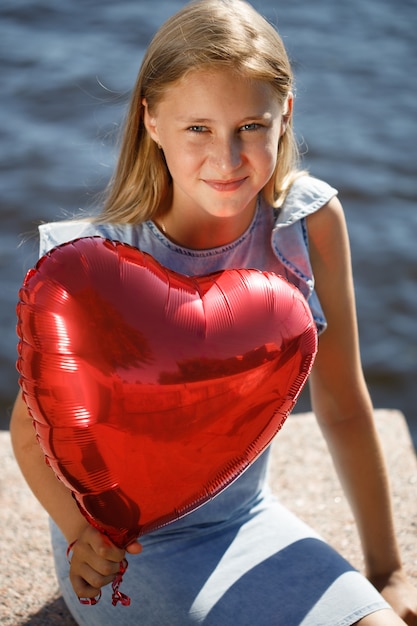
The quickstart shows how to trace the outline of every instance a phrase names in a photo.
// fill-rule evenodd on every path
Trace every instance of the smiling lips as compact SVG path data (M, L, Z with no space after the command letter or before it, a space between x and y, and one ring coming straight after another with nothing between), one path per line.
M247 179L247 176L242 178L234 179L224 181L220 180L203 180L207 185L216 191L225 192L235 191L241 187Z

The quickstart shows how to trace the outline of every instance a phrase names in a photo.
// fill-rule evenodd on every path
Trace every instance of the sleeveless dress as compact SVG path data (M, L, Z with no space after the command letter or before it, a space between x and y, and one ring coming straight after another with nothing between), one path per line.
M51 534L57 575L63 596L70 611L80 626L189 626L194 625L221 626L348 626L375 611L389 606L368 581L306 525L280 504L272 494L268 485L268 448L246 472L213 500L183 518L140 538L144 550L139 556L128 555L129 565L120 590L131 597L130 607L111 605L111 586L104 587L101 601L93 607L80 604L69 581L65 539L52 521ZM309 256L305 217L325 205L338 192L323 182L306 175L295 181L282 207L277 211L260 199L251 225L238 240L222 247L199 251L183 248L169 241L150 220L139 225L94 224L84 221L59 222L40 225L41 256L58 244L81 237L96 235L129 243L150 254L165 266L186 275L200 275L228 268L255 268L283 275L299 288L308 301L319 332L325 329L326 321L315 291Z

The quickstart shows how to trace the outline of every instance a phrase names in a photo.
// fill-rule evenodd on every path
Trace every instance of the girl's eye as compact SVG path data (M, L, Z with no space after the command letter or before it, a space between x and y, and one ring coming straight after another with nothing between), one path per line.
M259 129L260 128L260 124L256 123L248 123L241 127L241 130L248 131L254 131Z
M205 126L199 125L193 125L188 128L189 131L196 133L201 133L207 131L207 129Z

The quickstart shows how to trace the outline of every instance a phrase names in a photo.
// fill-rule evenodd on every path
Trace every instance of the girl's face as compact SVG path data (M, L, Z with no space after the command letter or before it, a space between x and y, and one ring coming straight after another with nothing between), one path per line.
M237 219L245 230L254 216L257 195L269 181L275 169L279 140L291 111L291 97L286 104L285 116L270 87L263 82L242 77L228 70L198 70L192 72L169 88L155 110L150 111L144 99L145 125L153 140L157 142L163 151L173 182L172 202L169 213L195 224L209 222L219 218L230 218L236 223Z

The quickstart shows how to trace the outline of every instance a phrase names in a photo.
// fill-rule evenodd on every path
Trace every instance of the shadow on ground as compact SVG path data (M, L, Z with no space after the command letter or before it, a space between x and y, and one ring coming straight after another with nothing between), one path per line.
M24 622L21 622L21 626L77 626L66 606L62 597L59 597L43 607L39 612L32 616Z

